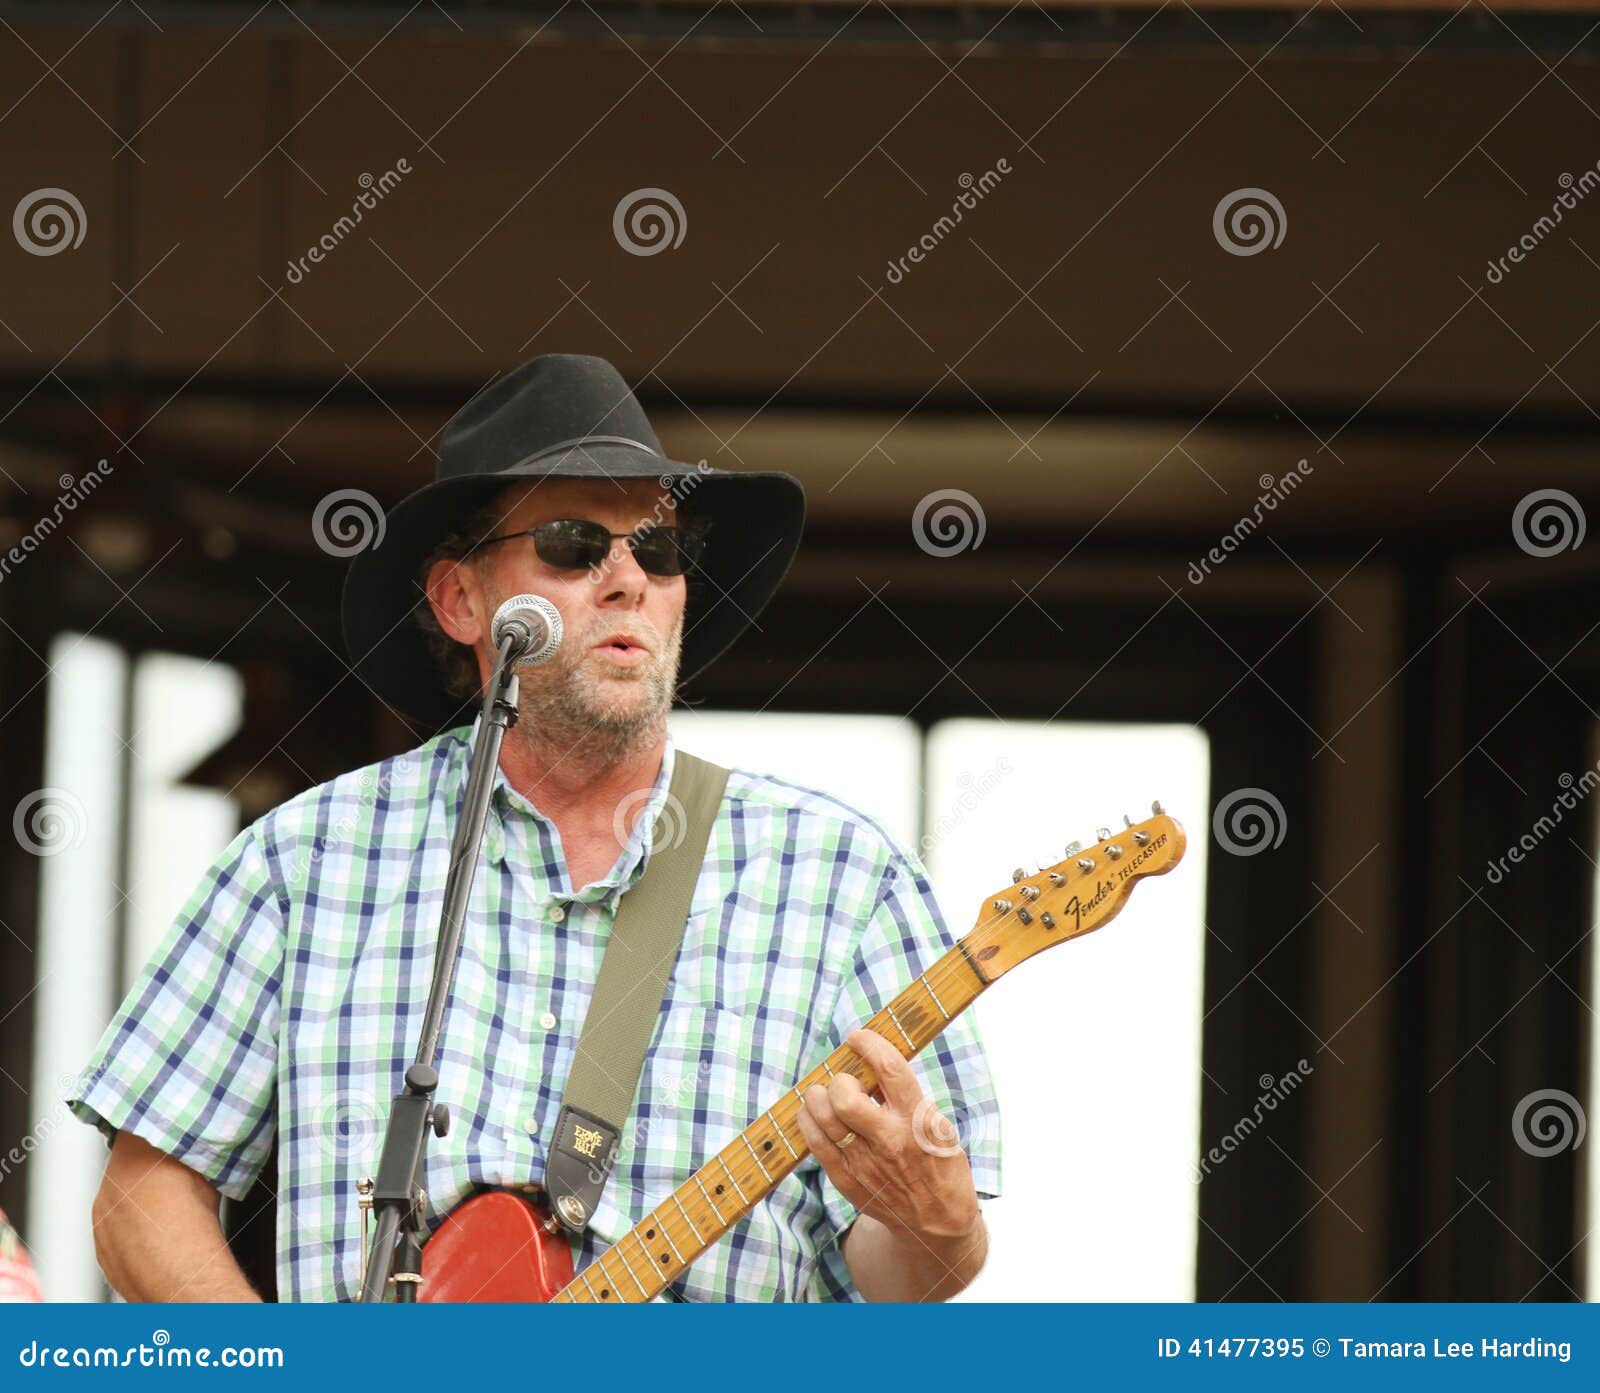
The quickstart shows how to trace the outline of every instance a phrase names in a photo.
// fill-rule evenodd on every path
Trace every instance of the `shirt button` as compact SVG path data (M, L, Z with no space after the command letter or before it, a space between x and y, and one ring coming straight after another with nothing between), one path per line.
M524 1119L524 1128L530 1134L537 1135L538 1131L538 1119L531 1115Z
M539 1024L542 1029L546 1031L550 1031L555 1029L558 1023L557 1018L553 1013L546 1011L539 1018Z
M566 910L561 904L552 904L547 911L547 920L558 923L564 920L566 916Z

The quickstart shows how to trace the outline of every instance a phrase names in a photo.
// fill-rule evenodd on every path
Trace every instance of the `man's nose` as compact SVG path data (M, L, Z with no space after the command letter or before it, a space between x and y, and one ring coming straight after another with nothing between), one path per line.
M643 595L648 585L648 577L639 564L631 546L623 539L617 539L611 545L605 558L597 567L596 582L602 599L635 602Z

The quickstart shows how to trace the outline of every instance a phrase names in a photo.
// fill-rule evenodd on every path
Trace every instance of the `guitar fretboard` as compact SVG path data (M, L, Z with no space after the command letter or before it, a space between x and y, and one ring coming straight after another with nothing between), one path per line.
M849 1046L840 1046L781 1097L639 1223L551 1299L555 1301L598 1303L650 1301L798 1166L809 1152L798 1123L804 1090L849 1073L869 1091L877 1085L876 1072ZM911 1059L944 1030L989 984L964 942L960 942L866 1023Z

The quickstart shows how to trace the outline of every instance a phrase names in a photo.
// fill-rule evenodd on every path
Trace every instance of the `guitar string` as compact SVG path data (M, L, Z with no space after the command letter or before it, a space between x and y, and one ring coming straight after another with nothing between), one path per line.
M934 1000L940 1015L939 1029L908 1055L896 1048L908 1062L940 1036L992 982L983 976L975 958L962 939L896 995L889 1005L921 984ZM736 1183L732 1166L722 1158L764 1120L769 1118L778 1130L787 1131L797 1120L800 1109L799 1100L793 1096L800 1085L798 1080L772 1105L756 1117L726 1145L710 1157L634 1226L622 1235L551 1299L566 1296L583 1276L590 1274L631 1237L644 1254L649 1256L649 1249L640 1235L640 1230L647 1228L653 1216L657 1219L656 1226L666 1235L666 1205L690 1183L717 1161ZM651 1266L655 1277L665 1279L650 1293L651 1298L680 1275L705 1251L715 1244L804 1161L804 1154L794 1160L785 1173L769 1183L758 1198L741 1205L732 1219L723 1222L719 1216L715 1235L707 1242L699 1243L694 1256L680 1265L680 1270L669 1277L660 1270L652 1257ZM953 990L964 975L977 984L977 989L969 1000L956 1011L946 1016L941 994L931 988L932 979L938 976L938 987ZM838 1055L846 1056L851 1063L866 1063L864 1057L847 1045L842 1045L827 1056L825 1063ZM1001 921L1003 914L975 928L967 937L971 937ZM620 1287L609 1272L604 1272L609 1288L618 1291ZM778 1108L794 1109L786 1122L777 1116ZM890 1013L887 1005L872 1015L873 1020ZM820 1062L803 1077L809 1078L825 1065ZM575 1293L567 1299L575 1303L582 1303ZM618 1259L626 1264L626 1254L618 1253ZM852 1067L840 1071L855 1074ZM642 1292L646 1288L633 1277ZM632 1268L627 1267L628 1275L633 1278ZM807 1145L805 1154L813 1154Z
M966 940L1001 922L1009 911L1004 911L976 927L923 973L913 980L884 1007L875 1012L871 1019L886 1015L894 1020L893 1004L920 984L933 999L940 1016L939 1029L908 1054L896 1049L908 1062L941 1035L950 1024L968 1009L978 996L992 984L992 980L983 976L976 957L967 946ZM722 1154L731 1150L765 1119L769 1119L781 1133L797 1120L800 1108L794 1092L800 1087L797 1081L770 1107L757 1116L734 1138L692 1173L689 1180L674 1189L667 1197L583 1270L583 1276L591 1273L631 1237L645 1256L650 1256L650 1250L639 1233L650 1225L651 1218L655 1218L657 1227L667 1236L667 1205L696 1177L700 1175L716 1160L734 1180L732 1168ZM800 1156L778 1179L771 1181L756 1199L742 1205L733 1219L724 1222L719 1219L716 1232L710 1240L699 1245L694 1256L679 1265L678 1271L669 1276L651 1259L652 1272L659 1282L650 1293L650 1300L685 1271L705 1251L717 1242L795 1169L801 1164L804 1158ZM978 985L974 995L954 1012L946 1013L940 994L933 986L933 978L938 977L940 987L952 989L968 974ZM859 1053L847 1045L842 1045L806 1074L805 1078L815 1073L837 1054L845 1055L855 1062L866 1062ZM1063 935L1061 942L1089 931L1081 925L1071 933ZM560 1297L573 1290L579 1279L576 1275L574 1281L561 1289L555 1296ZM791 1107L793 1111L787 1122L777 1116L778 1109ZM607 1277L611 1289L621 1290L608 1271L602 1274ZM568 1300L579 1303L581 1298L574 1294ZM618 1258L626 1263L626 1254L618 1253ZM806 1154L813 1154L807 1145ZM627 1271L633 1277L631 1265Z
M908 1054L896 1049L909 1063L935 1040L996 980L985 977L966 941L1001 923L1012 910L1006 910L979 924L872 1016L872 1020L887 1015L892 1023L900 1026L892 1009L895 1002L919 985L927 991L940 1015L939 1028ZM749 1123L731 1141L694 1170L688 1180L678 1186L635 1225L623 1234L569 1283L553 1295L552 1300L563 1299L579 1304L582 1300L574 1292L580 1280L592 1273L614 1253L626 1264L626 1255L617 1251L630 1237L647 1258L651 1253L640 1232L648 1227L652 1219L676 1253L676 1248L667 1232L667 1204L676 1199L680 1208L684 1208L680 1193L715 1161L720 1164L738 1188L733 1169L723 1156L743 1139L748 1147L747 1135L765 1119L770 1119L781 1136L798 1117L800 1106L795 1094L801 1084L797 1081L778 1100ZM652 1258L651 1269L658 1282L646 1299L651 1299L685 1271L706 1251L713 1246L804 1161L803 1155L794 1159L777 1179L770 1180L755 1199L741 1205L732 1220L723 1221L713 1206L717 1224L709 1241L703 1241L695 1234L695 1253L670 1276L660 1269ZM946 1013L941 993L934 988L932 979L938 975L940 988L953 988L967 973L978 983L977 989L966 1003L953 1012ZM847 1045L841 1045L803 1077L808 1077L829 1064L835 1054L847 1055L854 1062L866 1062L859 1053ZM1101 914L1090 926L1080 924L1055 942L1062 942L1081 936L1100 926L1110 916ZM1119 889L1130 888L1134 881L1153 872L1153 868L1128 879ZM793 1106L789 1122L779 1120L777 1110ZM602 1271L612 1290L621 1290L611 1273ZM644 1288L628 1265L627 1271L642 1292ZM808 1145L805 1154L814 1154Z

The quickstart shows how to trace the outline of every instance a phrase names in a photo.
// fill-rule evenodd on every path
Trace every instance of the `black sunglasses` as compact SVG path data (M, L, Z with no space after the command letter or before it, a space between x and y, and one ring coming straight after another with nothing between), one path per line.
M488 538L468 549L465 556L491 544L523 536L532 536L538 557L548 564L563 570L594 569L606 559L613 541L625 539L641 569L654 576L673 576L686 573L699 562L710 523L705 519L696 519L683 525L648 526L630 534L612 534L600 523L584 519L559 519L543 522L531 528Z

